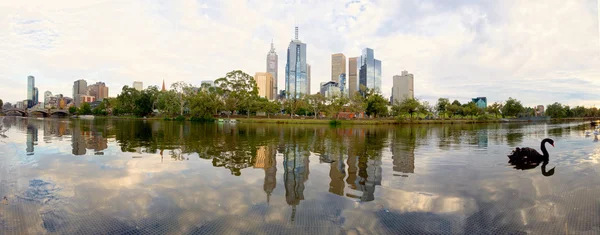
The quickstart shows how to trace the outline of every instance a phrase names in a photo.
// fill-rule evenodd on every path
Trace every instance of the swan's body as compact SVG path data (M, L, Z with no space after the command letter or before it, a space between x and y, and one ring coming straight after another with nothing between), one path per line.
M554 172L554 168L547 172L545 171L545 167L549 160L549 155L545 147L545 143L550 143L553 147L555 142L551 139L547 138L541 141L541 149L543 154L540 154L537 150L528 147L520 148L517 147L509 156L509 163L514 166L515 169L525 170L532 169L536 167L542 162L542 173L546 176L552 175Z

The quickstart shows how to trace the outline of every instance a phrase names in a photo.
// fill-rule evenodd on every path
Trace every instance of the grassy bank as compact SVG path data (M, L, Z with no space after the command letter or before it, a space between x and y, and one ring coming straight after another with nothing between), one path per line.
M304 118L299 117L292 119L286 116L273 117L269 118L263 117L253 117L249 118L245 116L235 116L230 119L235 119L240 123L253 123L276 124L308 124L329 125L335 123L335 125L389 125L412 124L453 124L498 123L507 122L500 119L489 119L485 120L471 119L449 119L427 120L394 119L364 119L342 120L335 121L331 119L315 119L310 117ZM143 118L132 116L98 116L95 118L112 119L127 119L150 120L164 120L164 117L157 117ZM563 119L552 119L549 121L571 121L592 120L596 120L596 118L565 118ZM529 122L525 120L508 119L508 122ZM190 121L190 117L186 117L184 121ZM217 119L222 119L227 120L227 118L214 118ZM172 118L171 121L175 121Z

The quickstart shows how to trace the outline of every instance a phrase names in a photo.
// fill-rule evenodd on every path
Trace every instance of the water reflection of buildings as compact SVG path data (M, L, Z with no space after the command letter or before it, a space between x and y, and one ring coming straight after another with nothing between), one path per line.
M271 146L260 146L257 151L255 165L254 163L254 168L262 168L265 172L265 176L264 180L263 189L267 195L267 203L271 202L270 201L270 197L273 191L276 187L276 174L277 170L276 165L276 154L275 149Z
M27 155L33 155L34 153L34 145L37 145L38 137L38 127L33 124L29 123L31 124L27 124L26 139L26 151Z
M102 155L103 153L102 151L108 148L108 143L107 139L103 137L102 132L96 131L83 131L79 125L79 123L75 123L72 132L71 140L72 144L72 155L85 155L88 149L93 150L96 155Z
M487 148L488 146L488 130L487 128L483 128L479 130L478 131L478 135L477 133L478 139L478 147L481 148Z
M345 193L347 197L356 198L360 199L362 201L373 201L376 186L381 185L382 175L382 169L381 152L380 145L370 143L373 142L380 142L383 140L375 133L371 133L367 132L355 133L357 138L357 143L363 143L362 146L351 146L348 151L348 158L346 163L348 166L348 175L346 179L349 188L353 190L361 191L362 195L358 195L352 192Z
M284 154L284 160L283 164L284 170L284 183L286 191L286 201L292 208L291 220L294 221L295 217L296 206L299 205L300 201L304 200L304 183L308 180L309 172L309 157L310 153L307 151L302 151L298 145L292 145L285 149Z

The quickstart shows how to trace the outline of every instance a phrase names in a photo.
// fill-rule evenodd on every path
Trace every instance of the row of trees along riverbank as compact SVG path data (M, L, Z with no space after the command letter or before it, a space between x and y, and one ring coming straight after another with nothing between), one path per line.
M196 87L184 82L177 82L172 85L170 90L160 91L155 85L141 91L124 85L120 94L115 98L104 99L102 103L93 109L88 104L84 104L78 109L74 108L70 109L70 113L83 115L88 114L99 115L149 117L155 115L162 117L189 117L195 120L212 120L217 114L236 114L250 117L259 113L263 113L269 118L273 115L284 113L293 119L295 115L314 118L328 117L332 119L338 119L341 112L364 113L368 118L427 119L433 118L446 119L477 119L481 120L527 116L535 116L535 110L530 107L524 107L518 99L510 98L504 102L496 102L488 105L486 109L479 108L475 103L470 102L462 104L457 100L451 102L446 98L439 98L437 103L432 105L427 102L416 99L406 99L401 102L395 102L389 108L389 101L382 96L379 92L361 87L361 91L347 97L341 96L327 98L320 94L303 95L299 98L272 101L259 96L257 85L253 77L239 70L235 70L216 80L214 86L204 85ZM554 118L583 117L599 117L600 113L596 107L588 108L581 106L571 107L555 103L547 106L546 114Z

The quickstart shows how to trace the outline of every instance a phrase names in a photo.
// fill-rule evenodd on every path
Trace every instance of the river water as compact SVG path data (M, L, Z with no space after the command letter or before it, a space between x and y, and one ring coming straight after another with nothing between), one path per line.
M202 124L147 120L117 120L31 119L16 117L0 117L0 198L4 198L0 204L0 234L287 234L569 234L600 234L600 144L594 135L586 136L585 132L593 129L588 122L523 124L372 126L331 127L326 125ZM509 165L507 155L516 147L531 147L539 150L541 140L547 136L555 140L555 148L549 146L550 160L543 175L541 167L528 170L518 170ZM554 174L547 174L554 167Z

